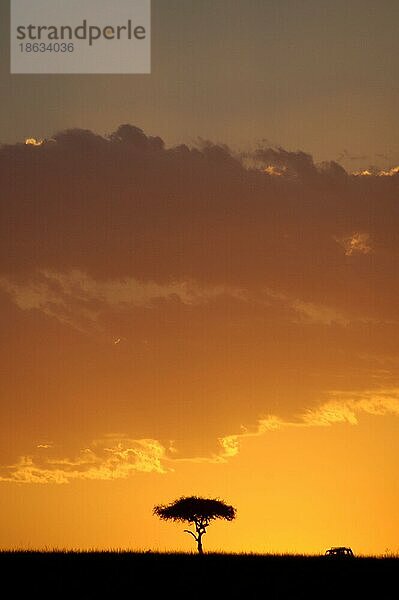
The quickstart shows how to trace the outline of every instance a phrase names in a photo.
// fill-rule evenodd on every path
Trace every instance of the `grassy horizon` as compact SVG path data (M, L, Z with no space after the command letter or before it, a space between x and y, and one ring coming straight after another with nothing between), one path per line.
M174 556L178 557L199 556L197 550L187 551L162 550L117 548L104 549L98 548L79 549L77 548L60 548L56 547L52 548L45 547L43 548L6 548L0 549L0 555L14 554L61 555L103 555L118 556L122 555L141 556ZM232 552L220 550L205 552L203 556L216 557L242 557L265 558L326 558L325 554L286 552ZM399 552L387 551L385 553L379 554L355 554L354 559L399 559Z

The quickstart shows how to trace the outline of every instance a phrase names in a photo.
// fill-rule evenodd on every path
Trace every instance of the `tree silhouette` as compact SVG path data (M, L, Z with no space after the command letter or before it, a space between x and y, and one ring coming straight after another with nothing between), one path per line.
M154 507L153 514L164 520L170 520L180 522L187 522L195 525L195 532L188 530L183 531L192 535L197 543L198 553L203 554L202 536L206 533L206 529L212 520L221 519L232 521L236 516L236 509L222 501L217 499L211 499L194 496L186 497L184 496L167 505L159 505Z

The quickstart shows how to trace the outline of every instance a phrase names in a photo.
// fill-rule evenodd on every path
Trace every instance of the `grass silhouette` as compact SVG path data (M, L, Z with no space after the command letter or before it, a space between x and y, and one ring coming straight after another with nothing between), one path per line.
M263 598L267 599L304 598L350 598L354 600L372 597L382 599L394 597L389 590L396 590L399 571L399 556L367 557L356 557L352 559L338 559L312 555L268 554L248 554L208 553L203 555L141 551L127 551L123 549L85 551L60 549L35 550L17 550L0 551L0 567L3 574L12 573L13 595L22 592L45 594L55 598L69 593L78 597L128 596L135 598L145 594L149 598L167 597L178 598Z

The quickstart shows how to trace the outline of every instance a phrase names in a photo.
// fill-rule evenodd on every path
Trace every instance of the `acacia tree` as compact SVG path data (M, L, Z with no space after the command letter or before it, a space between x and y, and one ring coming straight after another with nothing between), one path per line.
M212 520L221 519L232 521L236 516L236 509L222 501L217 499L211 499L194 496L186 497L183 496L167 505L158 505L154 507L153 514L164 520L171 520L177 522L187 522L195 526L195 532L187 529L183 531L192 535L197 543L198 553L203 554L202 536L206 533L206 529Z

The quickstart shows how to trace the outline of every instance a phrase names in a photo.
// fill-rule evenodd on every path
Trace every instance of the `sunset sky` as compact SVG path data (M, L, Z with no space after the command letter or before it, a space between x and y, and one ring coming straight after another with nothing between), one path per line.
M1 395L0 406L0 547L128 548L192 551L194 544L181 525L160 522L150 514L154 505L192 494L221 498L237 507L236 522L212 524L204 540L204 550L323 553L329 546L350 545L356 554L399 552L399 268L398 3L393 1L196 0L152 0L152 75L9 75L9 11L5 1L0 6L0 175L1 197L0 242Z

